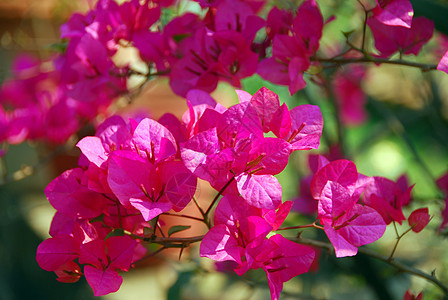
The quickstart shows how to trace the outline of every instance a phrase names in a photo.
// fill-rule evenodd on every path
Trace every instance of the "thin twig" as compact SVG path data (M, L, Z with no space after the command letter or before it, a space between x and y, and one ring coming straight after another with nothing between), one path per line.
M420 68L422 71L426 71L437 70L437 65L431 64L427 64L412 62L400 59L396 60L392 60L379 58L368 57L356 58L328 58L312 57L311 60L316 61L323 63L331 63L339 65L345 64L358 63L366 63L385 64L389 64L405 66Z
M401 271L420 277L429 281L436 285L443 291L445 295L448 295L448 287L443 283L434 276L436 275L426 273L420 270L397 261L395 259L389 260L389 257L379 254L367 248L362 247L358 248L358 252L382 261L392 266ZM303 244L314 246L321 248L328 249L329 251L333 251L333 246L329 243L302 238L287 238L290 240L298 243Z
M180 214L170 213L168 212L166 212L161 215L164 215L173 216L177 217L181 217L190 219L202 222L204 222L205 224L204 219L199 218L192 216Z
M221 189L215 197L205 213L205 216L208 217L208 216L211 211L211 210L218 199L229 185L233 182L234 178L233 176Z

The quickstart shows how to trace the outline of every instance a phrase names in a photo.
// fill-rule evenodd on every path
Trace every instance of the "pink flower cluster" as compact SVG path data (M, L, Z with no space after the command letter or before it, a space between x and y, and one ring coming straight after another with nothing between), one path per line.
M99 113L103 113L117 96L127 92L126 80L134 74L145 75L148 79L155 75L168 76L172 90L178 95L185 96L192 88L210 92L215 89L219 81L226 81L238 88L242 79L257 73L263 78L276 84L288 86L292 95L306 86L304 75L312 64L320 64L317 54L325 23L319 8L315 0L304 0L295 12L272 7L265 19L259 16L265 1L244 1L234 0L198 1L205 12L201 16L191 13L185 13L168 21L162 20L161 13L163 7L171 5L173 1L131 0L118 5L115 1L99 0L95 6L85 14L74 13L69 21L61 26L61 37L64 41L63 53L42 62L27 58L20 58L13 68L13 78L4 83L0 97L0 142L19 143L27 139L41 139L57 143L63 142ZM433 22L422 17L413 18L413 9L409 0L393 0L389 1L377 1L376 6L368 10L367 24L371 29L380 58L387 58L398 52L402 54L417 54L432 36L434 29ZM357 80L348 80L345 72L341 72L334 80L334 88L343 121L356 124L366 119L363 109L364 95L360 86L362 74ZM148 74L141 74L130 69L127 65L117 66L113 59L119 49L134 47L148 67ZM439 62L438 69L444 71L448 70L446 55Z
M130 264L142 257L146 251L138 239L134 240L131 236L143 237L145 228L152 228L148 222L161 214L170 210L180 211L188 204L196 190L197 179L185 167L178 157L176 141L168 129L151 119L144 119L139 122L131 119L129 125L120 117L116 116L108 119L98 128L96 136L83 138L77 145L82 152L78 168L66 171L50 183L45 190L46 195L51 204L57 211L52 223L50 231L52 238L45 241L39 246L37 253L37 261L43 269L56 272L60 281L70 281L80 278L80 268L73 260L78 259L79 264L85 264L84 273L96 296L107 294L118 290L122 280L116 270L129 270ZM108 237L118 230L122 236Z
M13 78L7 80L3 83L0 92L0 142L6 141L11 144L21 143L25 140L42 140L53 143L63 143L72 135L80 130L81 126L90 121L109 106L113 99L110 95L125 91L124 78L105 79L102 86L97 86L92 98L85 98L83 93L78 99L69 90L69 86L63 82L69 73L56 64L60 57L55 60L42 62L31 56L19 56L14 63L12 70ZM68 64L76 65L74 57ZM80 88L87 92L86 86L81 84Z
M306 86L304 75L311 65L320 63L317 55L325 22L315 0L304 0L296 12L272 8L265 19L258 16L264 1L215 0L198 2L205 12L202 16L189 13L161 22L161 8L172 4L170 0L150 1L131 0L118 5L115 1L100 0L86 15L75 14L61 28L61 36L67 43L63 53L45 62L23 57L15 63L13 77L2 85L0 97L0 142L19 143L26 139L41 139L61 143L110 105L117 96L127 92L126 80L136 72L125 66L115 65L113 58L121 47L134 47L148 67L147 79L155 74L168 76L172 91L187 98L188 109L180 120L168 113L157 121L147 118L124 119L115 115L97 127L96 135L83 138L76 144L82 153L78 167L64 172L47 186L45 193L56 212L51 225L50 238L42 242L37 250L37 261L43 269L55 272L60 282L73 282L84 276L97 297L117 291L123 280L117 271L127 271L147 253L144 244L153 242L164 229L159 217L165 213L174 214L181 212L194 197L198 179L206 180L218 193L213 222L207 218L216 201L203 213L204 223L213 225L201 241L200 255L219 262L232 261L236 274L241 275L252 269L262 269L266 273L272 299L278 299L284 282L309 270L317 255L311 247L298 244L274 232L280 229L292 206L299 211L318 215L312 226L324 230L338 257L357 255L358 247L377 241L383 234L388 223L406 221L402 208L410 202L411 187L402 179L395 182L382 177L368 177L359 173L354 163L344 159L330 161L320 156L305 184L302 202L282 201L282 187L275 176L285 169L292 151L318 149L323 128L321 109L313 105L302 105L290 109L270 90L262 88L253 95L237 90L239 103L227 108L218 103L209 95L221 80L240 87L240 80L256 73L275 84L288 86L292 95ZM368 12L367 24L371 29L379 55L383 60L395 54L418 54L431 37L434 29L431 20L413 17L412 6L408 0L377 1ZM344 123L359 123L366 118L361 104L366 100L360 85L366 70L355 67L339 71L331 85ZM407 221L414 232L420 232L429 222L428 209L422 208L411 213ZM445 56L439 63L439 70L448 70ZM265 27L264 39L258 40L257 33Z
M159 221L159 216L170 211L181 212L194 196L198 178L205 180L223 196L215 209L213 226L201 240L200 255L219 262L232 261L236 274L241 275L251 269L263 269L266 273L272 299L278 299L284 283L294 277L308 271L316 258L315 250L308 246L300 245L278 234L270 234L280 229L293 204L290 200L282 203L282 189L275 175L283 171L292 151L317 149L324 124L318 106L302 105L289 110L286 104L280 105L278 95L263 87L253 95L238 90L239 103L227 108L219 104L208 94L200 90L191 90L187 95L188 110L180 120L168 113L156 121L148 118L124 120L117 116L109 118L97 128L96 135L83 138L77 145L82 152L78 168L66 171L50 183L45 190L48 200L57 211L53 219L50 231L52 238L46 240L37 248L37 261L42 268L56 273L60 282L74 282L84 275L97 297L117 291L123 281L117 271L126 271L147 252L144 243L155 241L158 229L163 236L163 222ZM358 252L357 247L374 242L383 235L388 222L405 220L400 208L409 202L411 189L401 179L398 184L381 177L369 177L359 174L354 163L343 159L330 162L319 155L309 187L309 193L317 204L317 220L333 245L337 257L352 256ZM428 209L420 209L410 214L409 224L416 233L422 230L429 221ZM267 133L276 137L265 137ZM204 222L209 223L204 215Z
M170 114L163 115L159 122L146 118L127 122L117 116L108 119L98 127L96 135L83 138L77 145L82 151L79 167L65 172L50 183L45 190L48 199L57 212L52 223L50 233L52 237L41 244L37 252L37 261L43 269L56 272L60 281L69 282L78 280L82 273L79 264L85 265L83 273L97 296L116 291L122 282L117 270L128 270L131 264L143 256L145 251L141 244L145 238L145 228L155 230L160 224L157 220L160 215L171 210L179 212L190 202L196 190L197 177L207 180L215 189L222 189L226 196L219 207L225 206L226 201L238 201L227 205L226 209L237 210L242 205L268 224L254 223L257 236L276 230L288 213L291 203L281 204L281 187L274 175L283 170L292 151L318 148L323 123L319 108L309 105L300 106L290 110L280 103L277 95L264 88L252 96L239 90L240 103L226 109L204 92L195 89L187 95L189 109L180 121ZM283 282L299 274L296 269L274 274L284 260L275 258L280 255L287 261L297 261L301 266L301 273L306 272L314 258L314 251L306 247L297 245L278 236L262 242L264 249L270 249L263 258L257 258L258 264L245 265L247 269L264 267L268 271L272 286L279 293ZM234 215L230 211L228 216L243 224L247 215ZM290 249L299 249L307 258L295 257ZM202 244L210 249L214 246L206 235ZM273 131L278 138L264 137L264 132ZM215 226L210 233L220 229Z

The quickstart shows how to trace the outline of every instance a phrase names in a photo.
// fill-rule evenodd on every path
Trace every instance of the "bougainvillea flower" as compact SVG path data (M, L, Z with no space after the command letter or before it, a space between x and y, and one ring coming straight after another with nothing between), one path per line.
M250 49L250 45L241 33L231 30L214 32L204 27L200 30L198 30L190 37L184 41L182 53L184 53L182 58L175 62L170 73L170 85L175 93L184 97L190 89L199 89L209 92L213 91L216 87L219 80L225 80L235 86L240 86L240 79L253 75L256 71L258 60L258 56Z
M432 37L434 30L434 23L430 20L423 17L417 17L412 20L412 25L409 29L401 26L391 26L380 23L376 18L369 18L367 22L373 34L376 48L380 53L380 57L390 57L393 53L398 52L405 54L412 54L417 55L420 51L423 45L427 43Z
M242 202L240 196L224 196L216 208L214 220L215 226L205 235L200 248L200 256L208 257L216 261L232 261L238 263L234 270L240 276L250 269L256 269L261 268L266 272L272 299L278 299L279 294L283 287L283 283L300 274L307 272L313 261L315 253L313 249L287 240L280 235L274 235L270 239L266 239L267 234L272 230L278 229L289 211L292 202L283 204L277 211L273 210L258 209Z
M417 233L423 230L429 222L430 220L430 216L428 210L428 208L422 208L414 210L409 216L408 219L409 226L411 226L412 230L413 231Z
M236 189L251 205L261 208L274 209L281 203L281 187L274 175L280 173L285 167L288 161L290 153L295 150L306 150L318 147L323 125L322 116L318 107L310 105L303 105L296 107L289 111L286 105L281 106L277 95L263 87L252 96L246 93L240 93L241 102L217 115L216 127L200 132L181 145L181 156L187 168L200 178L209 181L213 187L219 190L234 178L236 185L228 190ZM264 133L272 131L280 137L264 137ZM198 124L205 116L205 112L200 118Z
M217 6L214 15L214 30L217 32L230 30L241 33L246 40L251 43L255 37L256 33L265 25L265 21L260 17L254 14L249 4L245 1L223 0Z
M403 298L403 300L423 300L423 292L420 292L417 296L415 295L408 289L405 294Z
M403 214L402 210L402 206L406 205L410 202L412 186L404 190L395 182L383 177L373 177L373 182L366 187L363 198L363 203L376 209L381 215L386 223L389 224L394 221L398 222L400 224L406 219Z
M84 268L84 274L88 283L92 287L95 296L100 296L115 292L120 288L123 278L118 274L117 270L128 271L134 259L134 251L137 246L137 242L131 238L126 236L111 237L106 240L97 240L81 245L79 261L82 264L87 264Z
M294 277L307 272L314 261L315 255L315 251L310 247L298 244L288 240L277 233L268 239L263 241L263 244L259 246L251 245L247 249L247 256L254 260L254 265L252 268L257 265L266 272L269 287L271 295L271 300L278 300L283 287L283 283L288 281Z
M67 262L72 261L79 256L80 250L79 245L72 236L66 235L61 235L50 238L44 241L38 246L37 250L36 259L38 263L41 268L47 271L55 271Z
M374 14L374 18L380 22L386 25L391 26L399 26L407 28L410 28L413 20L414 11L411 2L408 0L376 0L378 5L372 10Z
M101 194L90 190L80 182L83 175L83 170L79 168L75 168L65 172L51 182L45 189L45 194L51 204L55 209L64 214L71 217L92 218L99 216L107 206L109 200Z
M310 58L318 49L323 27L323 18L315 0L308 0L303 2L299 8L296 16L293 21L292 29L290 34L278 34L273 38L272 57L263 60L259 63L257 73L263 78L277 84L284 85L288 85L290 93L293 94L307 86L302 74L310 67Z
M293 15L291 11L287 10L282 10L275 6L269 11L267 18L266 33L268 37L272 40L277 34L287 34L291 28L293 21Z
M246 246L251 243L257 244L261 244L265 237L273 228L268 222L258 215L250 215L250 212L243 208L248 208L248 204L238 205L243 199L241 197L228 195L222 198L216 208L214 220L214 227L208 231L201 242L200 251L200 255L218 261L232 260L238 263L238 269L243 268L246 272L250 267L250 262L245 261L243 258Z
M366 177L358 173L355 164L347 160L337 160L330 163L323 167L315 174L311 183L311 192L313 196L318 202L318 218L323 225L326 233L335 250L336 257L352 256L356 254L359 246L374 242L382 236L385 230L386 226L380 214L374 209L357 203L361 194L369 182Z
M326 233L335 250L336 257L355 256L358 250L357 247L371 243L381 238L385 231L386 225L381 217L376 210L367 206L363 206L359 204L356 204L351 207L349 211L338 218L336 216L333 220L321 219ZM341 195L335 194L336 197Z

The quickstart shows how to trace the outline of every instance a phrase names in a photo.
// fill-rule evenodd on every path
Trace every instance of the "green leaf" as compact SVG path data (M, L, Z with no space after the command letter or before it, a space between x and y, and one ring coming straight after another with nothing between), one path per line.
M188 229L192 227L191 226L177 225L178 226L174 226L170 228L168 232L168 236L170 236L175 233L183 231Z
M112 231L106 236L105 240L109 238L109 237L116 236L124 236L124 230L121 228L117 228L119 229L116 229Z

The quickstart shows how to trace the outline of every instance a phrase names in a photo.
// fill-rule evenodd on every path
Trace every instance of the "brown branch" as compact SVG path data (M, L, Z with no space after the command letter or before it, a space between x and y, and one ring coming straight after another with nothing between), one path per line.
M316 61L323 63L332 63L338 65L348 64L355 63L366 63L385 64L389 64L405 66L420 68L424 72L433 70L437 70L437 65L431 64L416 63L400 59L396 60L391 60L387 59L370 57L354 58L328 58L312 57L311 60Z
M141 239L146 242L148 242L160 244L165 246L168 247L168 245L173 245L177 246L182 245L188 246L189 244L202 241L202 240L204 236L189 237L185 238L171 237L158 237L154 236L150 237L146 237L144 238L136 236L136 237Z

